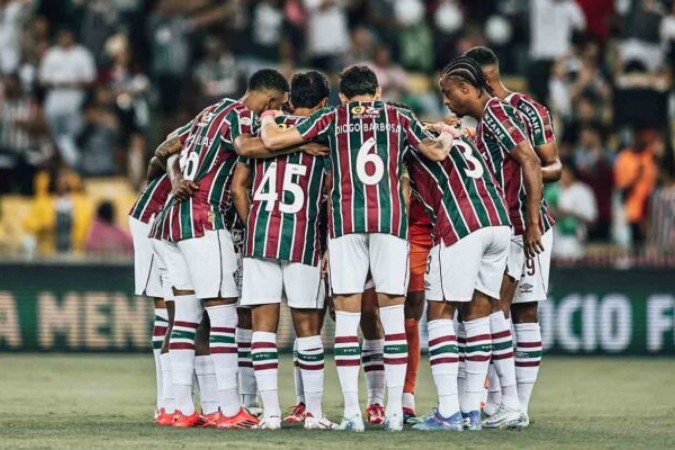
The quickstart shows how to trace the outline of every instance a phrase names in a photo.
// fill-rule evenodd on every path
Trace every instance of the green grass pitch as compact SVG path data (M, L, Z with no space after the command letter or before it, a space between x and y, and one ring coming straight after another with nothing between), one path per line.
M0 359L0 449L42 448L57 449L171 449L178 448L279 449L334 449L367 448L372 449L515 448L560 449L583 448L675 448L675 359L591 358L545 357L531 411L533 425L524 432L486 431L475 433L423 433L407 430L403 433L387 433L373 427L362 434L327 432L307 432L298 427L289 427L277 432L160 429L151 423L154 396L152 356L38 355L17 355L1 354ZM331 420L339 420L341 398L334 363L329 359L327 365L325 408ZM423 359L418 381L417 408L425 413L434 403L434 389L427 361ZM283 406L290 406L294 399L291 360L284 356L280 368L281 399Z

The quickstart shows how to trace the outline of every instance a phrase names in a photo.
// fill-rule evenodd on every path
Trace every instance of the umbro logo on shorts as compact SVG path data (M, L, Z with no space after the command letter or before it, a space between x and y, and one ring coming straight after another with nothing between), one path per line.
M534 286L528 283L523 284L519 285L519 287L521 294L528 294L532 293L532 290Z

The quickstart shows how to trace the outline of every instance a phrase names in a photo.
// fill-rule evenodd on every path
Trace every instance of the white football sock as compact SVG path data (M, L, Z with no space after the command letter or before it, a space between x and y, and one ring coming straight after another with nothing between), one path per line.
M385 415L388 417L394 415L402 416L402 401L403 391L407 366L408 352L407 339L405 332L405 326L404 305L398 305L379 308L381 322L385 336L384 355L384 361L387 390L387 403L385 407Z
M252 330L236 327L236 339L238 347L238 374L241 402L247 408L257 406L257 385L251 358L251 350Z
M227 417L231 417L238 413L240 408L237 384L238 359L237 346L235 338L235 331L237 320L236 304L220 305L207 307L210 321L209 349L215 366L221 411Z
M268 419L274 417L279 418L281 415L278 392L278 353L275 333L253 331L252 344L251 348L254 372L263 404L264 418Z
M501 310L490 315L490 323L493 345L492 362L499 378L499 382L502 392L502 403L510 408L520 410L520 402L518 398L516 379L514 355L510 321L506 319Z
M194 368L196 330L202 318L203 309L199 300L193 295L175 296L175 318L170 339L170 347L171 373L175 398L175 409L186 415L194 414L194 404L192 396L192 387Z
M458 368L458 390L460 406L460 410L463 412L469 412L466 402L467 398L466 393L466 363L465 359L466 345L466 334L465 327L463 322L455 321L455 328L457 332L459 361Z
M324 352L323 345L320 335L296 339L298 362L298 367L301 371L300 376L304 385L303 401L306 401L306 411L316 418L323 418L322 404L324 377Z
M384 345L384 339L370 340L364 339L362 347L361 359L366 377L367 396L368 400L367 406L377 404L384 406L385 378L385 371L383 359Z
M166 308L155 308L155 316L152 333L152 342L156 373L156 410L158 411L164 406L163 401L163 375L161 363L161 351L165 335L168 328L168 313Z
M359 390L360 349L358 333L361 315L360 311L356 313L350 312L336 311L335 330L335 339L334 356L341 387L344 399L344 417L347 418L357 415L361 415L358 396Z
M211 355L200 355L195 357L195 371L198 383L201 409L203 414L211 414L217 412L219 408L219 398L215 366Z
M490 322L488 317L484 317L476 320L463 322L466 332L466 347L465 351L466 379L465 394L467 396L463 406L467 408L464 412L480 411L480 406L484 391L484 383L486 378L492 350L492 343L490 329Z
M543 351L540 325L537 323L523 323L514 325L516 337L516 374L518 385L518 390L521 407L525 413L529 413L529 405L532 392L537 379Z
M300 370L298 359L298 338L294 339L293 353L294 375L294 382L296 397L296 404L305 404L304 382L301 369Z
M488 382L488 392L487 401L484 410L486 414L491 415L495 413L501 404L502 396L502 390L499 381L499 377L497 374L494 364L491 362L488 369L488 374L487 378Z
M173 414L175 411L175 398L171 373L171 358L169 352L161 354L162 373L163 381L162 385L163 389L163 406L166 414Z
M437 389L439 401L438 406L438 411L440 415L447 418L459 412L459 404L457 383L458 363L458 357L457 340L454 331L453 320L433 320L428 323L429 345L429 357L433 378Z

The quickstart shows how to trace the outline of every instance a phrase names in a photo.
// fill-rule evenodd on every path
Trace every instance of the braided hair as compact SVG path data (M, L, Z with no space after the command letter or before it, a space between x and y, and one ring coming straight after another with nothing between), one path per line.
M492 90L487 81L480 65L474 60L466 56L461 56L453 59L441 72L441 80L447 78L457 79L465 82L475 87L480 91L484 91L491 95L492 95Z

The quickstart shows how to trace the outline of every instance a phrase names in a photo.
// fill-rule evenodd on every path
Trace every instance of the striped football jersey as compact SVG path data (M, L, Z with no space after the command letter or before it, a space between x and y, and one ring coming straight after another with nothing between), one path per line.
M224 99L219 102L207 107L193 120L189 134L185 138L180 157L180 163L183 179L195 182L200 188L188 199L180 203L172 198L153 225L151 236L158 239L177 241L204 236L204 230L231 229L236 222L236 216L229 191L235 164L238 157L234 147L235 138L244 134L254 134L259 124L257 116L242 103L231 99Z
M522 114L509 104L493 96L487 103L476 131L476 141L477 147L504 193L515 235L522 235L525 230L527 204L524 179L520 165L509 155L521 142L529 141L529 131ZM546 204L542 201L540 209L540 226L542 233L548 230L553 225L553 220L549 214Z
M510 226L510 220L501 188L497 185L485 162L472 141L466 138L458 138L454 142L448 157L440 162L431 161L417 153L411 153L409 160L409 171L415 195L420 200L431 219L433 226L434 245L441 243L448 247L477 230L491 226Z
M323 157L317 157L301 152L267 159L241 160L252 169L252 200L246 224L246 231L244 257L266 258L301 263L316 266L320 263L321 241L320 222L326 167ZM295 126L303 118L294 116L282 116L276 118L277 124L283 128Z
M310 141L322 137L328 139L330 150L330 163L333 180L331 195L332 210L329 219L329 231L332 238L352 233L387 233L406 239L408 232L407 216L401 182L404 158L409 148L417 149L422 141L430 136L413 114L380 101L366 102L353 102L333 108L325 108L316 112L296 126L305 140Z

